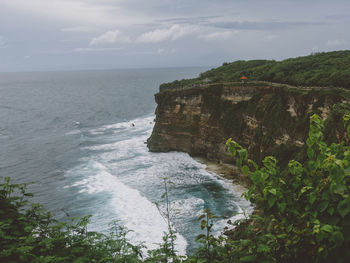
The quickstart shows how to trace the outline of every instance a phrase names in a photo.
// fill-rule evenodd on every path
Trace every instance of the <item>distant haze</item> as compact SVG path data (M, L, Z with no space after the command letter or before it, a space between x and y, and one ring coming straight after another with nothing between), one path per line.
M225 62L243 59L272 59L279 60L284 58L305 55L315 52L350 49L350 2L346 0L219 0L213 1L201 0L43 0L0 0L0 71L29 71L134 68L174 67L185 66L217 66Z

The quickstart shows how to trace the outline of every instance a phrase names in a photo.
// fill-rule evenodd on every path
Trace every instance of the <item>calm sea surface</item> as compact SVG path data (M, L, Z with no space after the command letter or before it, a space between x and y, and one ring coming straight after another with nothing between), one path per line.
M230 183L206 171L204 165L199 163L184 153L175 152L167 153L150 153L144 143L151 133L154 123L154 112L155 108L154 95L158 90L159 84L177 79L195 77L206 68L181 68L175 69L120 70L108 71L24 73L0 73L0 176L10 176L15 182L36 182L28 189L35 194L35 200L56 214L57 219L66 220L66 212L71 216L93 215L89 229L107 232L110 221L117 220L128 228L135 231L128 236L133 242L143 241L150 248L154 248L160 241L167 226L153 202L160 202L163 192L163 178L168 177L174 184L169 193L175 212L173 223L178 232L178 250L183 253L192 251L196 246L193 238L201 232L197 219L205 208L209 208L219 217L215 231L220 232L229 218L237 218L234 213L249 208L249 204L239 198L239 194L235 193Z

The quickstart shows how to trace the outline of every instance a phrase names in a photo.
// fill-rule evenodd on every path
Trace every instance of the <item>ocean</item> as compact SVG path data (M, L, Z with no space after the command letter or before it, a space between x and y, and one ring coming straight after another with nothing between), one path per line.
M242 212L250 209L249 203L240 197L230 182L206 170L205 165L191 158L188 154L179 152L159 153L149 153L145 143L153 129L155 107L154 96L160 84L178 79L195 77L206 68L175 68L173 69L143 69L92 71L13 73L0 73L0 177L10 176L14 182L35 182L27 188L35 195L34 200L53 212L58 220L67 220L67 214L72 217L92 215L88 230L108 233L109 223L115 221L133 231L128 236L132 242L143 242L150 249L155 248L162 240L162 236L167 226L154 202L159 202L159 210L163 209L165 205L161 198L164 191L164 178L170 181L169 196L173 210L173 224L177 232L177 250L182 254L193 252L196 247L195 237L202 232L197 219L207 207L217 216L214 231L218 234L222 231L229 219L234 220L243 217Z

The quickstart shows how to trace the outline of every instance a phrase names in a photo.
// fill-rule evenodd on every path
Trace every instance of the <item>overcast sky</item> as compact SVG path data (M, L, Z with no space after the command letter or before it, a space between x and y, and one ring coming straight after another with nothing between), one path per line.
M127 0L0 0L0 71L27 71L132 68L195 66L217 66L223 63L243 59L272 59L279 60L284 58L307 55L313 52L350 49L350 0L344 0Z

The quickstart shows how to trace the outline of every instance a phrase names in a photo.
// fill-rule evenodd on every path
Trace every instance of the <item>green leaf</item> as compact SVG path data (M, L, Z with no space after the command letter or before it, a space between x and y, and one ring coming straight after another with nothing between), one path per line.
M333 188L333 192L336 194L338 194L344 197L344 194L347 189L345 185L343 184L338 184Z
M335 211L334 207L329 207L327 210L330 215L332 216L333 215Z
M308 186L304 186L300 191L298 195L299 198L301 195L309 190L313 189L313 187Z
M275 189L271 189L268 191L272 194L276 196L277 192L277 190Z
M339 213L343 218L348 214L350 213L350 200L348 199L347 199L340 201L338 204L337 209Z
M308 148L307 153L309 159L313 159L315 155L315 153L313 149L312 148Z
M248 159L248 164L253 165L253 167L256 169L254 170L258 170L258 165L252 160Z
M323 201L319 203L318 208L320 212L324 212L327 208L329 203L327 202L329 201Z
M246 149L243 148L237 151L239 155L239 156L242 160L246 160L248 155L248 153Z
M282 184L286 185L287 184L283 179L279 179L279 182Z
M205 217L207 215L203 214L198 218L198 222L199 221Z
M294 160L290 160L288 165L290 173L294 175L301 174L303 172L303 168L301 164L298 162Z
M313 191L312 193L310 193L309 198L309 202L312 206L316 200L316 195Z
M249 173L249 167L246 165L244 165L241 169L243 174L246 175L250 174Z
M243 245L241 246L246 246L250 245L251 241L252 240L242 239L241 238L240 243Z
M27 226L25 226L24 229L26 232L31 232L33 230L33 226L29 225Z
M256 260L256 256L254 255L247 255L249 256L244 256L240 258L240 262L251 262Z
M278 208L280 209L281 213L284 213L286 207L286 203L284 202L280 202L278 203L277 204Z
M270 252L271 250L272 249L268 246L264 244L258 244L257 251L258 252Z
M202 239L206 239L206 236L203 234L201 234L197 236L195 240L197 241Z
M350 126L349 124L346 128L348 137L350 138Z
M309 160L308 163L309 169L312 171L317 169L318 167L318 163L313 160Z
M210 214L209 217L211 219L219 218L219 217L213 214Z
M331 236L331 240L335 242L337 246L340 246L344 241L344 237L342 233L343 232L338 231L334 231L336 232L333 232Z
M30 251L34 249L34 247L32 246L23 246L16 249L21 253L26 254L30 252Z
M330 225L323 225L321 228L322 231L330 233L333 232L333 227Z
M346 123L350 121L350 113L347 113L343 115L343 121Z
M279 235L276 237L279 239L285 239L287 236L288 235L284 233Z
M268 199L268 204L270 209L275 203L276 201L276 198L275 197L271 197L271 195Z
M309 137L306 141L307 146L310 147L314 144L314 140L313 140Z
M206 220L202 220L201 223L201 229L204 229L206 227L207 223L207 221Z

